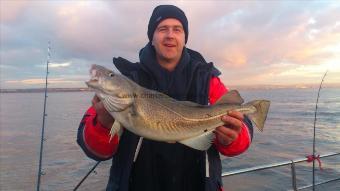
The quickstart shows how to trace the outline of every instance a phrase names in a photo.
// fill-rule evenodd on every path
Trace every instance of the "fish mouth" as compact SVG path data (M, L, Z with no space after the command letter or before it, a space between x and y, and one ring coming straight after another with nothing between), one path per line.
M90 80L85 82L88 87L92 89L95 89L96 88L98 84L98 80L96 79L90 79Z
M91 67L89 72L90 76L90 80L85 82L89 87L93 88L97 87L100 83L101 80L100 79L103 75L103 71L102 73L99 69L98 71L98 66L94 64Z
M95 69L95 65L92 65L89 72L90 74L90 80L89 80L85 82L87 86L93 89L97 87L98 87L100 79L100 72L97 72L99 71Z
M97 80L98 81L100 73L96 68L96 65L92 65L90 69L90 81L93 80Z

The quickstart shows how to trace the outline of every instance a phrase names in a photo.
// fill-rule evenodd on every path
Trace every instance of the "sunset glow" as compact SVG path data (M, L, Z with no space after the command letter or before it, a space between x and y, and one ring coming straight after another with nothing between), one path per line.
M88 79L88 71L91 64L99 64L108 67L112 67L112 57L120 56L132 61L138 61L138 52L148 41L146 34L148 21L154 7L160 4L175 4L184 10L189 20L189 39L186 47L199 51L208 62L212 62L222 71L221 79L227 85L287 85L318 84L324 72L329 71L324 84L340 84L340 4L332 1L304 1L300 2L288 1L175 1L145 2L141 1L127 2L99 1L13 1L5 0L0 2L1 34L0 64L1 78L0 88L23 88L42 87L45 74L45 67L47 56L47 42L51 41L51 46L50 82L55 87L85 87L84 81Z

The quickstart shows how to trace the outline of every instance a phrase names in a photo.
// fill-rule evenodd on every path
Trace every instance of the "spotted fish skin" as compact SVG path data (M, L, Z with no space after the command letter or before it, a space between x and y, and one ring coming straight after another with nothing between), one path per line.
M213 105L209 106L202 105L186 101L178 101L166 95L156 91L147 89L140 86L117 71L112 71L98 65L93 65L90 70L91 79L86 82L89 88L93 89L104 105L108 112L112 115L115 120L114 126L111 130L112 134L119 133L121 126L138 135L152 140L169 142L173 143L178 142L199 150L205 150L209 148L214 138L213 132L215 128L224 124L221 120L222 116L233 110L239 111L247 116L253 121L260 131L263 130L270 104L269 100L256 100L243 104L243 100L240 95L236 90L231 90Z

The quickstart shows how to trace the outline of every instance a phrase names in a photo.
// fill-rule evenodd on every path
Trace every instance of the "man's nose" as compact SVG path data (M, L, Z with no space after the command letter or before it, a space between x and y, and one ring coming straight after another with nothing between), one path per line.
M173 29L169 29L166 34L166 37L170 38L174 38L174 33Z

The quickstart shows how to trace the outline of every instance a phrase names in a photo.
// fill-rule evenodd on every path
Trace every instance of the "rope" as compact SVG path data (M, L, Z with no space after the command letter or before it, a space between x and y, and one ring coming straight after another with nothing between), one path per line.
M316 155L308 155L307 157L306 155L307 161L308 163L313 162L314 162L316 159L319 165L319 169L322 170L323 170L322 167L321 162L320 155L314 156Z

